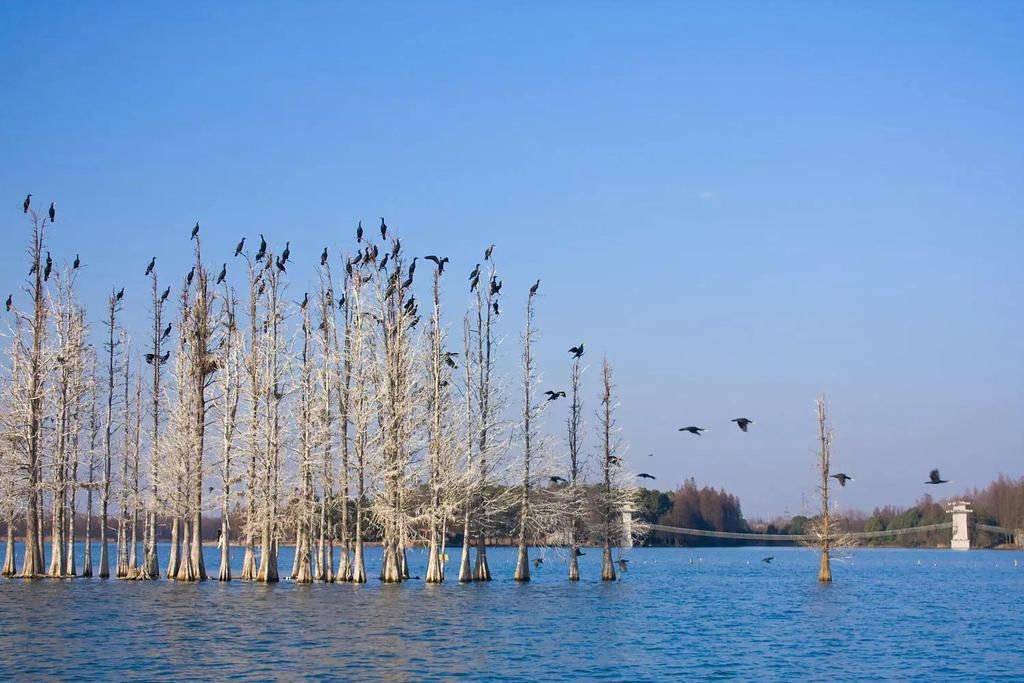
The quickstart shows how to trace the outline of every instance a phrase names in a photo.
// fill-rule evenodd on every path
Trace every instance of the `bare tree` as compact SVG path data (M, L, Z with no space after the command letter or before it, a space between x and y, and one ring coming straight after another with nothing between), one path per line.
M170 286L162 293L160 289L156 268L151 270L152 298L152 334L150 350L151 379L149 401L150 434L148 439L150 488L146 506L146 517L143 543L144 547L143 578L154 579L159 577L159 562L157 540L157 519L160 496L160 491L161 425L164 412L164 404L162 391L163 351L163 341L173 328L163 328L163 309L170 291Z
M298 419L300 462L300 477L301 495L296 512L296 545L295 552L296 566L293 572L293 578L300 583L309 583L313 581L311 558L311 544L313 493L314 408L313 403L315 394L313 360L311 356L311 320L307 293L301 306L301 350L299 410Z
M234 480L234 440L237 430L237 413L240 399L242 364L242 339L236 324L236 300L234 292L225 284L223 299L224 308L222 342L219 363L221 370L218 374L218 383L220 395L221 445L221 489L220 567L218 577L220 581L230 581L232 577L230 565L230 515L231 485Z
M121 356L121 341L117 318L122 306L123 289L117 292L112 291L108 301L106 325L107 337L104 347L107 356L106 381L107 386L106 397L103 473L100 501L100 564L98 576L102 578L109 578L108 542L107 538L109 526L108 511L112 477L113 442L115 426L114 418L115 398L115 379L119 373L119 363Z
M256 534L262 525L258 518L259 486L257 468L261 460L261 403L265 396L263 385L265 380L261 358L264 341L265 330L260 311L260 302L266 290L265 268L257 261L251 261L246 253L249 287L248 310L249 331L244 362L246 397L248 412L246 428L245 446L248 454L245 493L246 497L245 544L241 578L245 580L255 580L257 576L255 545Z
M570 389L571 401L570 414L567 420L568 436L567 443L569 455L569 481L562 494L568 499L566 503L570 554L569 561L569 581L579 581L578 557L580 550L580 536L582 517L582 512L585 508L585 490L582 473L581 450L583 434L583 401L581 395L581 352L573 357L570 374Z
M525 329L523 339L522 372L523 406L521 427L523 443L522 462L522 484L518 528L518 546L514 577L516 581L525 582L530 580L530 573L528 551L528 533L530 521L531 483L531 468L536 431L535 419L541 408L534 403L534 386L536 382L536 369L532 353L535 331L533 326L534 304L537 289L536 285L530 290L527 301Z

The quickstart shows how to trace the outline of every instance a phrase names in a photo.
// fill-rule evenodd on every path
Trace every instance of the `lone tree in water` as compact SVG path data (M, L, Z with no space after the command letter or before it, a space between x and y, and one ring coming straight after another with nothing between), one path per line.
M832 432L827 420L827 408L826 397L823 393L816 401L816 411L818 428L819 450L819 469L821 477L820 491L822 508L821 509L820 527L816 532L821 550L819 574L818 578L819 582L831 582L830 555L833 543L833 532L831 512L829 502L830 459L831 455Z
M514 577L516 581L525 582L530 580L528 549L528 532L531 520L530 502L531 496L531 468L537 434L535 420L540 407L534 404L533 392L536 381L535 362L532 355L532 348L535 332L533 326L533 308L537 289L534 285L528 295L525 330L523 340L522 368L523 372L523 408L521 428L523 441L522 486L519 511L518 530L518 549Z
M579 581L578 553L580 546L580 537L582 514L586 503L582 475L581 449L583 434L583 404L580 390L582 371L581 367L582 345L579 353L573 355L570 377L570 387L571 401L570 414L567 419L568 437L567 441L569 456L569 481L562 494L567 498L567 516L570 555L569 559L569 581Z
M121 336L117 322L117 316L121 309L124 288L116 292L112 291L108 301L108 314L106 322L107 338L104 343L104 349L107 357L106 378L107 389L106 394L106 408L104 422L104 453L102 481L100 496L100 558L98 577L109 578L108 536L109 520L109 502L112 479L113 440L114 436L115 379L120 369L118 364L121 356Z

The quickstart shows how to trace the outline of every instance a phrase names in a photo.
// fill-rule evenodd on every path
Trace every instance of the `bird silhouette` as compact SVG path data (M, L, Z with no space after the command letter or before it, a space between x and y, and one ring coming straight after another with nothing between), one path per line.
M531 288L530 288L529 292L530 296L535 296L539 288L540 280L539 278Z
M156 356L152 353L147 353L145 354L144 355L144 359L147 364L152 364Z
M321 266L325 266L328 260L328 248L324 246L321 256L320 262Z
M607 460L610 465L618 466L621 465L621 461L619 457L612 455L607 456Z
M160 362L162 363L166 363L169 358L170 354L170 351L166 351L161 357L160 355Z
M344 307L346 300L346 295L342 293L342 296L338 299L337 304L338 302L338 308L340 309Z
M192 240L196 239L199 233L200 227L199 222L197 222L191 232L190 240Z
M576 548L574 555L578 557L585 556L585 553L582 552L580 548Z
M193 280L195 272L195 267L193 266L189 272L186 277L186 287L190 286Z
M388 227L385 222L384 217L381 217L380 230L382 240L387 240L387 233Z
M32 194L30 192L26 197L23 203L23 213L27 213L30 207Z
M929 474L929 481L925 482L925 484L937 485L938 484L949 483L949 480L945 480L941 479L939 469L932 469Z
M844 473L838 473L830 477L836 479L840 483L841 487L845 487L846 481L851 481L854 479Z
M236 246L234 254L235 257L239 256L244 248L244 246L246 239L244 236Z
M80 266L81 264L80 259L78 254L76 252L76 256L73 262L72 266L73 270L77 270Z
M7 312L10 312L12 308L13 300L13 295L9 295L6 300L5 306Z
M401 244L400 237L394 240L391 253L393 258L397 258L400 252L401 248Z
M549 390L544 392L548 397L547 401L552 401L562 397L566 397L566 391L557 391Z
M468 278L470 280L478 279L480 275L480 264L478 263L470 274Z
M280 257L279 256L276 260L276 267L277 267L279 271L287 273L284 263Z
M617 562L620 572L624 572L628 571L628 564L629 560L624 558L618 558Z
M478 278L473 278L470 283L471 287L470 292L476 291L475 290L479 283L479 278L477 277Z
M747 433L749 425L754 424L752 420L744 417L741 417L730 420L735 423L736 423L740 430Z
M701 435L702 432L707 431L707 429L694 426L689 426L678 429L678 431L684 432L688 432L695 435Z
M304 309L303 310L307 307L308 303L308 292L304 292L304 297L302 301L299 305L300 305L300 309Z
M543 564L543 559L541 558L536 558L533 562L534 568L537 569Z
M48 281L48 279L51 273L53 264L51 255L49 251L47 251L47 256L45 265L44 270L44 281Z
M408 274L411 279L413 275L414 274L418 257L414 257L408 269Z
M260 235L261 241L259 249L256 255L255 259L257 262L261 261L266 255L267 243L262 232Z
M280 257L281 264L288 262L290 255L290 242L286 241L286 246Z
M149 276L152 272L155 266L155 261L156 257L154 256L148 264L145 271L145 276Z
M169 296L170 290L170 286L168 286L161 295L160 300L161 303L165 302Z
M226 275L226 263L224 263L215 284L220 284L225 281Z
M55 214L56 216L55 207L55 203L51 202L48 212L50 222L53 223L55 222Z
M456 357L460 354L453 352L445 352L444 357L445 363L450 367L454 369L458 367L457 363L453 359L453 357Z
M584 344L581 343L579 346L572 347L569 349L569 353L573 354L573 358L576 359L580 358L584 352Z
M115 296L115 301L120 301L124 298L123 297L125 289L122 287L117 293Z
M492 305L493 311L495 315L500 315L500 311L498 302L494 301Z
M639 478L655 480L657 478L656 477L650 474L646 473L641 473L636 476Z
M357 227L356 236L357 234L357 242L361 244L363 236L364 232L360 221L359 220Z
M440 258L435 255L428 255L424 259L432 261L436 264L439 274L442 274L444 271L444 264L449 261L449 257Z
M766 563L770 563L774 560L774 556L769 556L762 558L762 562L768 564Z
M503 283L496 278L492 278L490 288L490 294L493 295L499 294Z
M172 328L172 323L168 323L163 332L161 339L162 340L167 338L171 332Z
M485 250L485 254L484 256L485 260L491 260L495 246L496 245L492 244Z
M555 475L549 477L550 482L556 485L561 484L569 484L568 480L565 479L559 476Z
M383 258L378 266L378 270L382 270L386 268L390 254L386 252Z

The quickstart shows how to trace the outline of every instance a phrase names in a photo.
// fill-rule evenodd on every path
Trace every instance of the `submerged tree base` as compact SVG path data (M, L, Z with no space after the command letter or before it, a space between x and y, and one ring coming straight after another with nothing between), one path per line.
M829 583L832 581L832 577L830 567L830 559L828 551L822 551L821 558L819 575L818 576L818 581L824 583Z

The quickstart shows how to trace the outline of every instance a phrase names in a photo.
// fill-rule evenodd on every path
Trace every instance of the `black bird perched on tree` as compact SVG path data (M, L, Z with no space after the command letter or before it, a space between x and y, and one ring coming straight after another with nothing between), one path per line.
M400 252L401 248L401 244L400 237L394 240L392 251L391 253L393 258L397 258Z
M573 358L576 359L580 358L584 352L584 344L581 343L579 346L576 346L569 349L569 353L573 354Z
M80 266L80 259L78 254L76 252L76 257L73 262L73 270L77 270Z
M647 473L641 473L637 475L638 477L639 478L655 480L657 478L656 477Z
M122 287L117 293L115 297L115 301L121 301L123 297L125 289Z
M566 391L557 391L549 390L544 392L548 397L547 401L552 401L557 399L561 397L566 397Z
M27 213L30 207L32 194L30 192L26 197L23 203L23 213Z
M170 286L168 286L161 295L160 300L161 303L165 302L169 296L170 290Z
M37 262L33 262L30 268L29 275L35 274L38 270L38 266Z
M444 264L449 261L449 257L440 258L435 255L429 255L424 258L427 260L433 261L436 265L438 269L438 273L442 274L444 270Z
M221 284L226 277L226 263L224 263L215 284Z
M304 292L304 298L300 304L300 309L304 309L303 310L307 307L308 303L308 292Z
M475 290L479 283L479 278L475 278L470 281L471 287L471 292L475 291Z
M493 295L499 294L503 283L496 278L492 278L490 288L490 294Z
M152 353L145 353L144 356L145 362L148 364L152 364L156 356Z
M193 266L189 272L186 277L186 287L190 286L193 280L195 272L195 267Z
M196 239L199 233L200 227L199 222L197 222L191 232L191 235L190 240L192 240Z
M688 432L695 435L701 435L702 432L707 431L706 429L694 426L688 426L679 429L678 431Z
M414 257L408 269L408 274L411 279L415 271L416 266L416 262L419 257Z
M380 230L382 240L387 240L387 232L388 228L385 222L384 217L381 217Z
M53 223L55 222L55 215L56 215L54 202L51 202L48 212L50 222Z
M496 245L492 244L485 250L485 254L484 256L485 260L491 260L495 246Z
M774 556L769 556L762 558L761 562L766 563L770 563L774 560Z
M493 310L495 315L500 315L499 305L497 301L494 301L492 305Z
M45 265L44 270L44 281L48 281L49 276L52 270L52 264L53 264L51 255L49 251L47 251L47 256Z
M844 473L838 473L830 477L836 479L840 483L841 487L845 487L846 481L851 481L854 479Z
M736 423L740 430L744 432L748 432L748 426L755 423L744 416L740 418L736 418L731 420L732 422Z
M618 466L621 464L621 459L617 456L608 456L607 459L609 464L613 465Z
M280 257L281 264L288 262L290 255L290 242L286 241L286 246Z
M234 254L235 257L239 256L243 250L246 238L244 236L236 246Z
M149 276L152 272L155 266L155 261L156 257L154 256L148 264L144 274L144 276Z
M534 285L530 288L529 292L530 296L532 296L536 294L539 288L540 280L539 278Z
M279 256L276 260L276 265L278 269L282 272L287 272L284 263L280 257Z
M410 273L409 277L402 283L402 288L404 289L408 289L413 283L413 275Z
M13 295L9 295L6 300L6 312L10 312L12 307L13 301Z
M382 270L386 268L390 254L386 252L383 258L378 266L378 270Z
M934 485L946 483L949 483L949 480L945 480L941 479L939 469L932 469L929 474L929 481L925 482L925 484L930 484Z
M168 323L163 332L161 339L162 340L167 338L171 332L172 328L172 323Z
M328 248L324 246L321 256L320 262L321 266L325 266L328 260Z
M168 360L170 355L170 351L166 351L161 357L160 355L160 362L165 364Z
M338 308L340 309L344 307L346 300L346 296L347 295L343 294L342 295L338 300Z
M556 485L561 484L569 484L568 480L565 479L559 476L555 475L549 477L550 482Z
M254 259L258 262L262 260L266 256L267 244L263 234L260 232L261 243L258 251Z
M468 278L470 280L478 279L480 275L480 265L479 262L470 274Z
M357 242L361 244L363 236L364 232L360 221L358 221L357 229L356 233L357 237Z
M453 352L445 352L445 360L446 364L450 367L454 369L458 367L456 362L452 359L460 354Z

